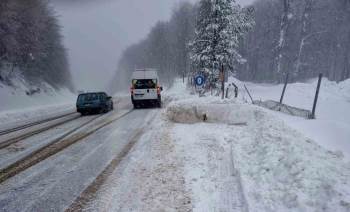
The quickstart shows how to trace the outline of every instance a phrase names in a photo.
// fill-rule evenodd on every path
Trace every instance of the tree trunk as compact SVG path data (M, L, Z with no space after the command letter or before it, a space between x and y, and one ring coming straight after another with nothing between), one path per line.
M277 74L284 74L285 72L281 73L282 71L283 55L283 51L285 46L286 40L285 42L286 36L286 35L289 25L290 14L291 16L290 9L290 0L283 0L283 7L284 11L281 20L280 31L279 42L277 48Z
M303 13L301 22L302 26L300 34L301 34L301 38L299 44L299 49L295 64L295 69L293 75L296 76L299 74L301 67L302 59L303 49L305 45L305 42L308 37L307 32L307 28L309 23L309 17L312 11L313 5L313 0L305 0L305 7Z
M342 80L344 80L350 78L350 28L348 28L347 39L347 46L345 50L344 59L344 67L342 77L341 81ZM349 23L350 21L350 0L345 0L344 4L345 2L344 8L347 15L347 23Z

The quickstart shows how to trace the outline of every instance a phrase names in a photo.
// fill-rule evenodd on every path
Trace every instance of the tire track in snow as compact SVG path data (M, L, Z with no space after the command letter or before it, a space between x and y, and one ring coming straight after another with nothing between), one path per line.
M18 142L33 136L49 130L59 126L81 118L81 116L75 113L74 113L52 120L46 121L41 123L29 126L25 128L13 131L8 132L10 133L1 134L0 136L6 135L9 134L16 133L21 130L26 129L27 129L33 126L37 126L42 124L61 119L63 119L63 120L41 127L32 130L19 135L15 135L15 137L10 138L6 140L0 142L0 149L3 149L12 145Z
M6 135L11 133L19 131L25 129L35 126L52 121L66 117L71 115L78 114L75 112L70 112L65 114L56 116L41 120L32 122L33 123L28 123L23 125L14 127L9 129L5 129L0 131L0 136Z
M165 124L158 119L162 117L159 115L152 121L147 123L147 130L142 130L141 134L137 133L132 140L138 140L134 145L121 160L115 159L117 163L112 162L105 170L80 196L66 211L130 211L132 207L132 211L158 211L157 209L165 211L191 211L191 201L184 185L183 162L177 155L174 142L169 133L173 125Z
M83 132L76 133L78 130L83 128L89 124L101 116L95 118L91 121L87 122L84 124L70 131L41 148L35 151L29 155L8 166L0 171L0 183L1 183L27 169L44 160L57 153L91 135L102 128L130 114L134 110L130 110L122 115L105 120L101 120L100 122Z
M81 194L69 207L65 212L69 212L82 211L85 206L92 200L96 197L97 192L106 181L108 178L118 166L123 159L130 151L142 135L144 132L144 128L140 129L138 129L130 141L123 149L120 154L117 155L111 162L103 171Z

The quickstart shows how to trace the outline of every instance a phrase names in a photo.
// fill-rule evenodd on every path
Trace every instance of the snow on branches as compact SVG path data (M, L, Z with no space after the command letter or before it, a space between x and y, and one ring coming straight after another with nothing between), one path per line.
M233 64L242 61L242 58L238 52L239 40L254 24L252 13L254 12L251 8L243 9L233 0L201 0L199 4L199 10L197 16L195 36L193 40L190 44L191 52L191 60L194 65L199 68L211 70L211 74L218 77L218 70L221 65L232 68Z

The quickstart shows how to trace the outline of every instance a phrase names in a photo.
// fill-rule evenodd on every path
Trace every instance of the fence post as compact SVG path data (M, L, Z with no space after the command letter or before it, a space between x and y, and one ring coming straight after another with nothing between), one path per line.
M235 98L239 97L238 96L238 86L233 83L231 84L234 86Z
M247 85L244 85L245 89L247 92L253 104L254 104L253 98L252 97L249 91L246 86Z
M288 73L285 80L284 86L280 100L280 104L284 103L283 102L283 100L285 93L288 82L289 77L289 73Z
M322 79L323 75L322 73L318 75L320 76L319 77L316 91L314 102L312 112L311 118L314 119L317 117L315 115L317 103L320 89Z
M225 87L225 75L224 70L224 66L222 63L221 72L221 84L222 82L221 86L222 94L222 99L224 99Z

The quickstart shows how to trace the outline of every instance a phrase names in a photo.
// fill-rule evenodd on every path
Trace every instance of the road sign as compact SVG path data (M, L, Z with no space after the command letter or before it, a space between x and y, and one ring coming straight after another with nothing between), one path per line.
M197 86L201 86L204 85L205 81L205 78L201 75L199 75L195 77L195 82Z

